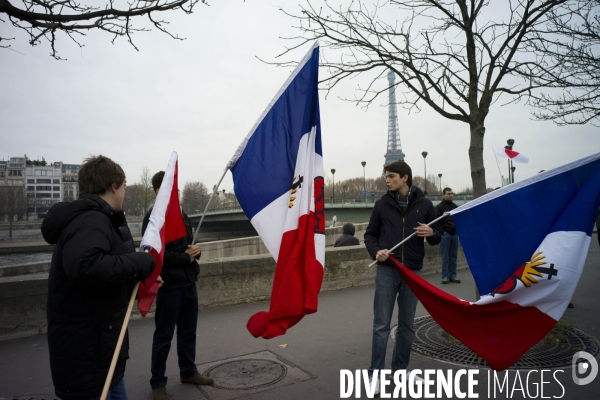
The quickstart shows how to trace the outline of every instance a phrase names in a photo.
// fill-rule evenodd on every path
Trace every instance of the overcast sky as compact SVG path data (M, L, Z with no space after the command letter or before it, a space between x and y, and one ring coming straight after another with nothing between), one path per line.
M292 11L295 7L285 0L261 1L219 0L208 6L198 5L193 15L174 12L162 14L170 23L170 30L188 39L178 42L156 30L133 35L139 53L122 37L111 45L111 35L92 31L82 41L86 46L81 50L63 35L58 42L59 53L68 61L53 60L47 42L31 48L23 34L4 23L0 25L0 37L17 37L11 44L16 51L0 49L0 160L25 154L30 158L77 164L90 155L104 154L122 165L129 183L137 182L145 165L153 173L166 167L171 151L178 151L179 157L180 188L186 181L202 181L210 189L219 179L227 162L291 71L265 64L257 59L272 60L291 43L281 38L298 35L294 21L278 10L281 5ZM592 126L558 127L552 123L532 121L529 106L518 104L502 107L494 104L486 121L484 160L488 187L500 186L500 174L491 149L492 144L504 146L508 138L515 139L515 150L529 156L530 164L516 164L516 180L593 153L600 151L599 129ZM325 170L336 169L336 181L363 175L361 161L366 161L366 177L379 177L386 153L388 122L387 98L382 98L366 110L337 98L351 95L360 82L350 79L327 96L321 94L321 119ZM426 109L417 115L398 108L402 147L415 175L423 175L422 151L428 151L427 172L443 175L443 182L457 190L471 186L468 154L469 134L468 124L450 121ZM229 171L221 186L229 192L234 188ZM293 56L297 60L308 50L307 46ZM506 175L506 160L501 160L502 173Z

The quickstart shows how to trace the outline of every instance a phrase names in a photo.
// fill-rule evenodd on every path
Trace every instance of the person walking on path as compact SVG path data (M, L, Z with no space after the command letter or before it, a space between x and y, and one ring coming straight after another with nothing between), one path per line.
M346 222L343 226L343 235L337 238L336 243L335 241L334 247L352 246L359 245L359 241L358 238L354 237L355 231L355 227L351 222Z
M50 358L50 367L56 395L62 399L97 399L101 396L127 310L129 299L135 283L150 276L155 266L154 258L148 253L136 252L122 209L125 192L125 175L121 167L109 158L100 155L86 159L78 173L80 196L76 201L58 203L52 207L44 219L41 229L44 239L51 244L55 244L48 281L47 313L48 327L47 334ZM128 400L124 380L125 368L129 347L126 333L117 361L108 396L110 400Z
M182 209L182 213L188 236L166 244L161 275L164 283L158 292L156 299L155 322L155 331L153 336L150 383L154 400L164 400L168 398L167 390L166 363L175 329L177 326L177 352L181 383L189 383L199 385L209 385L214 383L212 378L199 374L195 363L196 353L196 335L198 312L198 297L196 283L200 271L197 261L200 257L201 253L199 246L192 243L193 237L193 226L187 215ZM152 181L153 188L158 195L164 175L164 171L160 171L153 176ZM142 235L148 226L151 212L151 208L144 217L142 227Z
M456 231L454 222L451 215L449 215L438 222L441 231L443 232L440 245L442 268L442 284L446 284L449 282L460 283L460 279L457 278L457 261L459 240ZM453 201L454 194L451 188L447 187L443 189L443 200L435 207L436 217L438 217L458 207Z
M374 371L380 371L385 368L385 360L392 316L395 301L398 305L398 322L391 366L392 372L408 368L412 344L415 336L414 321L417 303L416 297L391 264L388 257L395 257L415 273L420 275L425 254L424 237L430 245L440 244L441 236L437 229L426 225L435 219L435 211L431 202L418 187L412 185L412 172L410 166L403 161L396 161L384 167L388 192L375 203L369 223L364 236L366 247L371 257L378 262L377 266L375 286L371 365L369 371L372 386L379 394L379 379L374 375ZM417 234L392 253L386 252L414 232Z

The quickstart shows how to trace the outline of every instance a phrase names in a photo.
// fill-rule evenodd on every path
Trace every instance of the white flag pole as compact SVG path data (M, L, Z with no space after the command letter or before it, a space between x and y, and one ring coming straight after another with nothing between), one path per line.
M406 238L392 248L387 251L386 254L390 253L404 243L414 236L417 232L414 232ZM429 226L447 216L451 214L447 212L446 211L443 215L434 220L427 224L425 225ZM376 260L369 264L369 267L372 267L374 265L379 261Z
M192 242L192 245L195 244L196 239L201 225L208 209L215 194L218 190L218 189L228 170L228 168L225 168L224 172L217 184L214 188L212 193L206 206L203 212L199 223L195 231Z

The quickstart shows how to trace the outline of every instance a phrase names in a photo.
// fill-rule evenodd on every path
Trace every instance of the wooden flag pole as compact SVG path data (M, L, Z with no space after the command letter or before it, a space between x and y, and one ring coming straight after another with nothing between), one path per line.
M199 230L204 218L207 211L215 194L218 190L218 189L228 170L228 168L227 167L224 171L224 172L214 189L204 210L199 223L196 229L193 237L192 244L195 244L196 240Z
M406 238L392 248L387 251L386 254L390 253L404 243L414 236L417 232L414 232ZM449 212L445 212L443 215L438 218L434 220L427 224L427 226L431 226L434 223L451 214L447 213ZM369 267L371 267L377 263L378 261L376 260L369 264Z
M125 316L124 321L117 344L111 363L108 374L100 399L102 400L106 400L112 379L116 366L118 358L123 342L124 338L128 325L134 302L136 298L140 282L138 281L135 285L132 292L127 311Z

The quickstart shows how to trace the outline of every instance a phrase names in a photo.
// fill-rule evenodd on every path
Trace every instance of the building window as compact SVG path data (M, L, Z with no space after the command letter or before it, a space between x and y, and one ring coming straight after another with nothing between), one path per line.
M56 191L60 191L60 186L53 186L53 189L51 190Z
M9 176L22 176L22 170L9 170Z
M4 177L4 172L2 171L0 171L0 177Z
M51 183L51 179L37 179L37 183L40 184L47 184Z
M52 182L54 184L59 184L60 182L60 180L58 179L53 179Z
M52 170L43 170L37 169L34 171L34 175L37 176L53 176Z
M33 184L35 183L35 179L27 179L27 183L29 184Z
M36 191L50 191L52 190L51 186L36 186Z
M60 198L60 193L53 193L53 196L51 197L56 198Z
M27 186L27 191L34 191L35 189L35 187L33 186Z
M51 194L49 193L36 193L36 198L51 198Z

